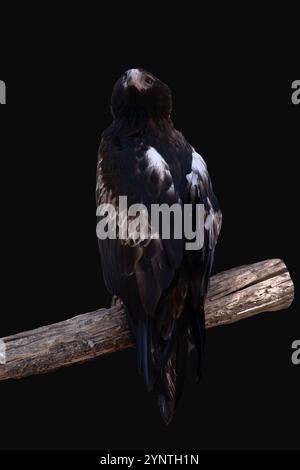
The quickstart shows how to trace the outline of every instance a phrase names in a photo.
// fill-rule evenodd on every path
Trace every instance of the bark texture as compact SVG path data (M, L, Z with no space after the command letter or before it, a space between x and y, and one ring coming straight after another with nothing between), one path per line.
M115 352L133 346L133 342L130 334L122 305L118 305L107 309L101 308L95 311L79 315L64 321L0 339L0 380L23 377L35 374L46 373L64 366L87 361L95 357ZM212 277L205 307L207 328L231 323L264 312L283 310L291 305L294 295L294 286L286 266L282 260L273 259L231 269L216 275Z

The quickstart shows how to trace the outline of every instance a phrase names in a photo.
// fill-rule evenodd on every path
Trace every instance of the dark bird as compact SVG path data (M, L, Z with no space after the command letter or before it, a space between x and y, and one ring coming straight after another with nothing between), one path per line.
M139 370L144 378L147 388L154 393L163 419L168 424L172 418L183 388L188 354L192 347L196 349L198 361L196 379L200 377L205 337L204 303L214 256L214 252L221 225L221 213L204 160L187 141L181 133L175 129L171 119L172 99L169 87L143 68L129 70L117 81L113 89L111 104L113 122L103 133L98 155L96 195L96 204L110 203L118 210L119 196L127 196L128 204L141 203L150 209L152 204L190 204L194 213L198 204L204 205L204 242L201 249L191 251L186 249L186 239L175 237L172 229L169 240L162 237L136 240L128 233L127 239L103 239L99 241L104 279L107 287L111 294L118 297L124 303L130 328L136 343Z

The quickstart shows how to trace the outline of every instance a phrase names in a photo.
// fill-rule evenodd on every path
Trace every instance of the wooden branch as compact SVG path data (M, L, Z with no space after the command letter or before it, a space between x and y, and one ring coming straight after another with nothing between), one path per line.
M118 305L108 309L103 309L83 314L61 322L0 339L0 381L12 378L20 378L34 374L46 373L64 366L87 361L95 357L121 350L133 346L133 342L130 334L122 305ZM275 259L231 269L212 277L205 308L206 312L206 324L208 328L231 323L263 312L280 310L288 308L293 301L294 293L293 283L283 261Z

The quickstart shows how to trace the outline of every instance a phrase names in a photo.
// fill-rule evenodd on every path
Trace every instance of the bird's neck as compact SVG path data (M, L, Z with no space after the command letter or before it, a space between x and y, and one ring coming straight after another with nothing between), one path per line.
M112 134L119 136L128 136L137 134L148 133L152 133L156 134L158 133L165 132L170 129L173 129L173 125L171 120L167 117L159 117L155 118L144 115L134 114L115 119L110 127L105 131L105 135Z
M174 129L174 126L172 120L168 117L163 117L156 119L150 118L147 122L146 128L148 132L156 134L162 134L166 135L171 132L172 133Z

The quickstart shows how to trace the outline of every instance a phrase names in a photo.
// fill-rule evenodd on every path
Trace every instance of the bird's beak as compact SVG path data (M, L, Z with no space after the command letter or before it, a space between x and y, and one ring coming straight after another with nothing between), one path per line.
M136 88L137 90L141 91L145 88L143 85L142 76L142 72L138 69L131 69L127 71L126 75L126 79L124 85L126 88L132 86Z

